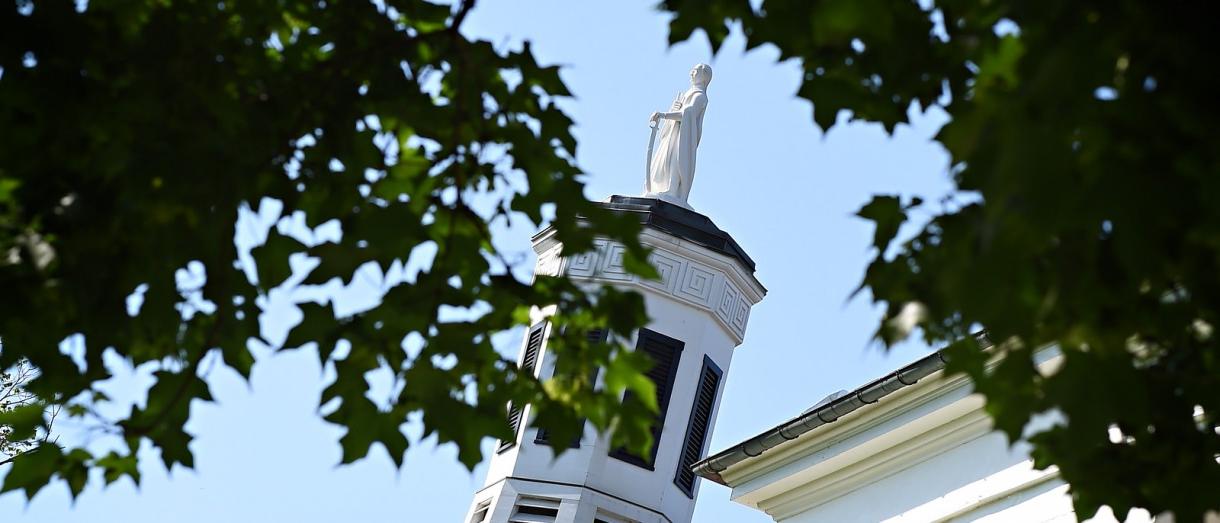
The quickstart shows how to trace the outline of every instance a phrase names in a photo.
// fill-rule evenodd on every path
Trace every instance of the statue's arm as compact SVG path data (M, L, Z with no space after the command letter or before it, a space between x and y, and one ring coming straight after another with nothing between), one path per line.
M667 119L673 119L673 121L682 121L682 116L690 112L701 112L708 107L708 95L701 93L696 93L691 99L691 104L685 105L680 110L668 112L657 112L655 117Z
M707 96L701 92L697 92L691 99L690 103L684 106L678 111L659 113L659 118L678 121L682 120L683 116L692 113L701 113L706 108L707 102Z

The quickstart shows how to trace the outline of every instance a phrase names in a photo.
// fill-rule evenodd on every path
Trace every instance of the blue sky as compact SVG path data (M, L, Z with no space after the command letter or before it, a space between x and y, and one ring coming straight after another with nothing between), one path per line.
M800 73L795 63L775 64L777 53L768 47L745 53L740 35L734 35L715 58L702 37L672 48L667 46L667 18L653 9L651 1L587 3L552 1L484 0L466 20L465 33L511 48L528 39L541 62L563 65L563 77L577 97L563 104L577 123L578 162L587 173L589 198L641 192L649 112L663 110L686 85L689 66L701 61L714 69L691 204L733 235L758 264L758 277L771 292L753 311L745 341L734 356L711 444L713 453L800 413L829 393L859 385L925 353L926 348L913 343L887 355L869 341L880 312L863 296L850 299L870 256L871 225L851 215L875 193L919 195L933 202L950 191L945 151L930 140L945 118L934 110L888 137L878 125L839 125L824 135L812 124L810 103L795 98ZM74 503L63 484L51 486L27 504L20 494L0 495L0 520L40 522L83 521L174 522L273 521L322 522L369 519L417 522L459 521L484 477L483 466L470 473L456 461L454 449L414 437L403 469L398 471L380 447L358 464L340 467L337 440L343 431L319 420L316 403L327 376L313 352L305 350L271 355L263 352L249 384L230 371L218 368L208 375L217 404L195 405L188 429L195 435L196 469L165 471L154 453L145 452L140 488L125 480L105 488L98 477ZM697 522L762 522L770 518L728 501L729 489L704 481L695 516ZM114 359L116 393L137 391L148 382ZM502 232L499 243L527 253L532 227ZM295 310L272 300L277 310L268 316L269 327L282 328L294 321ZM520 331L502 336L505 351L516 351ZM345 299L357 302L373 293L354 288Z

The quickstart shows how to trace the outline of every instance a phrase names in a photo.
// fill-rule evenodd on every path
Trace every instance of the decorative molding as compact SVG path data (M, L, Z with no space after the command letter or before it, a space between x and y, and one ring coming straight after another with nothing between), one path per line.
M688 264L682 278L682 282L677 291L691 301L706 305L710 302L712 291L718 276L709 269L692 262Z
M650 259L653 265L657 270L660 276L660 280L646 280L641 283L646 286L667 293L672 293L676 292L678 277L685 272L686 261L678 257L671 256L662 252L654 251Z
M624 267L625 246L615 243L603 242L597 252L600 256L600 262L598 276L603 279L617 281L627 281L635 278Z
M545 253L539 255L534 273L535 277L540 276L554 277L560 274L562 258L559 255L562 247L558 245L552 247Z
M535 249L539 253L535 274L551 276L565 274L573 278L602 283L614 283L636 286L643 290L657 293L708 312L740 344L743 339L752 306L761 300L765 292L752 274L745 274L736 261L706 248L674 237L646 230L641 236L641 241L653 250L649 260L661 276L658 280L642 279L628 272L624 266L625 247L619 243L597 238L594 250L565 258L560 256L561 248L549 234L535 239Z
M582 273L593 274L597 266L598 251L591 251L576 255L567 260L568 266L567 271L572 274L580 274Z

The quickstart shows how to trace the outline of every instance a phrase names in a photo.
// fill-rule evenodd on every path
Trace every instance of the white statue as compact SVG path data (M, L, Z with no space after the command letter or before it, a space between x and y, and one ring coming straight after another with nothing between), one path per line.
M653 130L649 143L644 196L664 200L689 209L688 198L695 172L697 148L700 142L703 118L707 104L706 89L712 78L712 68L702 63L694 66L690 72L691 88L677 96L669 112L653 112L648 121ZM659 130L660 142L654 151L654 143Z

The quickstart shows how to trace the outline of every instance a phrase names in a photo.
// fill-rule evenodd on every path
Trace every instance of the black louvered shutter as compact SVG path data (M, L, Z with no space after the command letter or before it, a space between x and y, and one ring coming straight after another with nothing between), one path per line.
M586 334L589 344L606 343L608 332L604 329L593 329ZM549 445L550 439L549 431L543 429L539 429L535 439L535 443ZM581 435L579 432L568 445L569 448L576 448L580 447ZM599 370L595 368L591 374L590 381L595 386ZM582 433L586 421L581 419L580 426Z
M698 388L695 395L679 462L674 482L688 497L692 497L695 477L691 467L702 458L704 448L722 372L711 359L705 356L698 383Z
M654 383L659 414L651 426L653 441L651 449L647 457L636 456L623 448L614 449L609 456L646 468L652 469L658 449L666 415L676 376L684 343L675 339L647 329L640 329L636 350L648 355L655 365L645 374ZM639 400L629 392L624 398L624 403Z
M542 346L546 322L542 322L532 327L528 335L528 341L519 368L532 374L535 369ZM523 412L521 407L509 403L508 421L513 434L513 439L502 441L497 452L505 451L515 445L520 427Z

